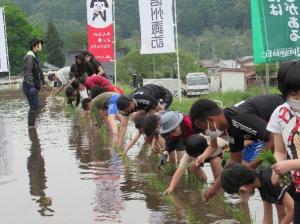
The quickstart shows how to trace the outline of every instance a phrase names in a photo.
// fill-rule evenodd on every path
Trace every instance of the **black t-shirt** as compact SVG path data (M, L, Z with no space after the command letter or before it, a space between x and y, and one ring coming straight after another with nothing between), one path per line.
M270 167L269 167L259 170L258 171L258 177L261 183L261 187L259 188L258 189L260 193L260 195L263 201L268 201L266 202L281 204L283 198L288 189L288 186L282 187L275 185L272 184L271 180L272 172L272 168Z
M137 106L136 110L144 110L147 112L153 109L157 106L159 101L164 99L166 96L166 92L164 87L152 84L147 84L149 85L145 85L135 90L131 95L136 101L137 102Z
M229 125L227 129L229 146L231 152L237 152L241 151L244 147L244 140L259 140L264 141L268 140L268 133L266 127L271 116L273 112L277 107L285 102L284 98L278 94L272 95L264 95L251 98L241 102L229 108L224 109L224 113Z

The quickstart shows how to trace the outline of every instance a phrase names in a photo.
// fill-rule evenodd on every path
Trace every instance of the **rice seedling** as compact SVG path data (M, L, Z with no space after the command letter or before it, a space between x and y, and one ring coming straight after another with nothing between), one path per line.
M190 224L197 224L199 223L198 219L195 215L194 211L192 210L192 206L190 205L188 205L186 211L187 223Z
M271 166L278 162L276 160L276 159L273 154L270 150L263 150L259 156L258 159L263 162L262 163L263 166ZM281 187L285 187L283 186L289 185L293 182L292 177L290 172L289 172L280 176L278 180L278 185Z

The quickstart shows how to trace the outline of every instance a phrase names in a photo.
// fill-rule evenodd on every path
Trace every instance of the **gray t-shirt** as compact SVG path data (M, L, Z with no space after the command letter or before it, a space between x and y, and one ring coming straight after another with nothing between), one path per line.
M56 76L64 86L65 85L68 83L69 79L70 67L64 67L60 69L56 72Z

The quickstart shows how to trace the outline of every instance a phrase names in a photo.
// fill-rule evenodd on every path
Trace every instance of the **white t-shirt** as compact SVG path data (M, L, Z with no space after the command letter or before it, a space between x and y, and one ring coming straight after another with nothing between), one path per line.
M79 90L80 95L80 99L82 100L89 97L88 94L86 87L84 90L80 91Z
M69 79L70 67L64 67L60 69L56 72L56 76L64 86L65 85L67 84Z
M290 158L300 158L300 144L297 151L297 149L296 150L298 144L294 145L294 141L295 139L297 144L298 143L295 137L299 137L300 129L300 113L297 113L293 111L287 103L284 103L276 108L271 117L269 122L267 126L267 130L273 133L280 134L282 134L283 140ZM295 156L297 152L298 157L295 157ZM299 145L300 143L300 137L299 139Z
M273 133L282 134L283 141L286 148L288 154L291 159L296 159L300 158L300 113L293 111L287 103L284 103L276 108L271 117L267 127L267 130ZM294 179L296 190L298 192L300 192L300 170L292 170L291 173Z

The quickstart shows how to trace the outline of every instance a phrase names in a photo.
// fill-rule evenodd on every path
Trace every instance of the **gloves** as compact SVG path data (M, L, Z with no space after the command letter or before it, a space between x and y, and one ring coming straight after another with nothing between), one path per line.
M35 95L37 93L37 89L33 86L32 85L29 89L30 96L31 95Z

